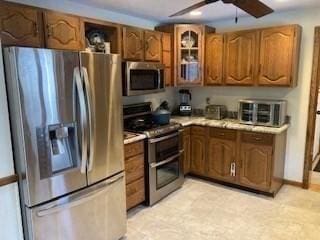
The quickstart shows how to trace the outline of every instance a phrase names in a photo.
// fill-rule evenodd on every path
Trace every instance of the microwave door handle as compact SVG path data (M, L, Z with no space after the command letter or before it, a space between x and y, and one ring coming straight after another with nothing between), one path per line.
M87 127L88 121L86 109L85 96L83 88L83 84L78 66L74 70L73 76L76 87L78 94L78 99L80 107L80 117L81 137L81 173L84 174L86 173L87 155L88 142L87 139Z
M156 70L158 71L158 89L162 88L161 87L161 70L160 69Z
M93 122L94 116L94 111L92 107L92 97L89 79L87 70L85 67L81 67L81 70L84 81L85 91L87 99L88 116L89 120L88 122L89 124L89 147L88 152L89 150L88 170L89 172L91 171L93 167L93 163L94 159L93 160L94 144L95 144L94 139L94 126Z

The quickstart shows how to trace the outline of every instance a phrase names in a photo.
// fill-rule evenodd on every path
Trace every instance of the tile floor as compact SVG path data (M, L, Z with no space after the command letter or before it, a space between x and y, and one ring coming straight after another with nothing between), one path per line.
M187 178L183 188L175 192L154 206L152 207L138 207L130 211L128 215L128 234L123 240L236 240L320 240L320 193L304 190L290 186L284 186L274 199L264 196L226 187L216 184L192 178Z

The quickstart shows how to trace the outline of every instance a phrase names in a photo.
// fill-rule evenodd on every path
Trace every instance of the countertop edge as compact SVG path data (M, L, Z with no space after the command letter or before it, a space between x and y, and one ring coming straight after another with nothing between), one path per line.
M124 139L124 145L125 145L136 142L143 140L146 138L146 135L142 134L137 134L137 136L126 139Z
M198 117L194 119L186 118L188 119L183 119L183 117L178 117L179 119L173 117L171 120L173 122L180 123L183 127L187 127L192 125L199 126L204 126L221 128L228 129L239 130L253 132L261 133L274 134L280 134L287 130L289 128L289 124L286 124L278 128L274 127L256 126L242 124L238 123L234 123L230 121L226 120L212 120Z

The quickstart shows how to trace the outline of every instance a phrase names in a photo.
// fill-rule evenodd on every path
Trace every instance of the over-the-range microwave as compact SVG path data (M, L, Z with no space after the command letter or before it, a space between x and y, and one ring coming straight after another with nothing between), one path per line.
M122 69L123 75L123 96L130 96L141 95L145 94L156 93L165 91L164 69L164 65L159 63L149 62L132 62L128 61L123 63Z

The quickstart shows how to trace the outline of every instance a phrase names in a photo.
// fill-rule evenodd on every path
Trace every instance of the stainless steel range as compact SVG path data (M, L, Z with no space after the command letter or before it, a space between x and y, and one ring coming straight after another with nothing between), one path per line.
M151 103L142 103L138 104L124 106L124 128L128 131L143 133L148 137L146 143L147 152L145 162L146 160L146 197L148 205L152 205L160 200L172 192L181 187L184 181L184 177L182 169L182 155L183 151L181 141L180 131L181 125L176 123L172 123L167 125L155 125L152 119Z

